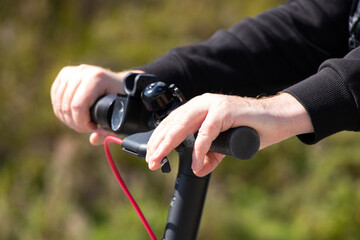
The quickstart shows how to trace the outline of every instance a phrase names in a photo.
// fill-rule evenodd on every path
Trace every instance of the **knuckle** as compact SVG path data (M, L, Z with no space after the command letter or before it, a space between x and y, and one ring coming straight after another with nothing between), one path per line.
M63 114L69 114L71 111L70 107L67 105L62 105L60 109L60 112Z
M83 70L87 70L89 67L89 65L85 64L80 64L79 66L78 64L78 68L77 66L78 70L82 71Z
M53 109L55 113L61 112L61 109L62 105L56 102L53 102Z
M205 126L205 130L210 133L216 131L220 131L221 126L221 122L220 119L210 119L212 120L208 120L207 124Z
M86 74L84 76L84 81L89 82L87 83L92 83L92 86L93 84L95 88L100 87L99 85L104 83L103 82L102 80L106 79L107 75L105 71L101 69L94 69L94 70L86 72Z
M203 127L199 129L198 134L198 138L199 136L204 138L208 137L209 133L208 135L209 131L211 131L211 126L205 126L207 127Z
M78 66L79 71L83 72L81 73L85 78L85 79L89 80L100 79L105 77L106 75L106 70L102 68L89 65L85 64L82 64Z
M70 106L71 111L76 112L80 112L82 110L83 106L83 105L78 102L72 102Z
M201 95L201 96L206 98L211 97L215 94L209 93L205 93Z
M205 93L201 95L199 95L195 97L191 100L193 102L202 104L203 103L208 100L205 99L209 99L208 98L210 94L211 93Z
M99 79L101 79L107 76L106 72L102 69L98 69L92 72L92 78Z
M66 66L62 68L59 73L58 76L63 76L67 74L69 72L73 70L73 67L71 66Z

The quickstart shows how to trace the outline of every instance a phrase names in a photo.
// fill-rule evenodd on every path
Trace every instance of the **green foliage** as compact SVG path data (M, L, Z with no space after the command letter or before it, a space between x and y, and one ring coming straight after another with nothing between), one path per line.
M74 239L147 239L147 235L130 205L119 188L107 164L101 147L91 147L87 142L87 135L76 133L63 126L53 115L49 95L50 86L62 66L84 63L99 65L118 71L147 63L164 54L173 47L199 42L207 38L218 29L228 27L245 17L252 16L284 1L271 0L238 1L234 0L182 1L149 0L117 1L82 0L78 1L62 0L15 1L5 0L0 3L0 117L1 134L0 143L0 238L10 240L24 239L51 240ZM253 160L243 162L232 159L227 159L214 171L198 239L356 239L360 234L359 226L360 222L360 140L355 133L341 133L313 146L304 146L295 138L261 151ZM149 220L157 235L161 237L174 182L175 173L165 177L162 173L148 171L145 164L140 160L126 156L114 147L121 171ZM175 153L170 160L176 162Z

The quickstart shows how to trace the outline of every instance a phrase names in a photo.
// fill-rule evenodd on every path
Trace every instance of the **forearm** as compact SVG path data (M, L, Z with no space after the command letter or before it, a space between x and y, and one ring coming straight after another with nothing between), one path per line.
M330 57L343 56L347 49L347 29L348 9L350 10L350 0L335 0L330 4L325 0L316 0L308 1L294 0L282 6L270 10L252 19L245 19L228 30L221 30L208 40L198 44L174 49L165 56L152 63L140 68L147 72L156 74L164 82L171 81L181 88L188 98L207 92L217 92L249 96L255 96L261 93L273 94L315 73L321 62Z

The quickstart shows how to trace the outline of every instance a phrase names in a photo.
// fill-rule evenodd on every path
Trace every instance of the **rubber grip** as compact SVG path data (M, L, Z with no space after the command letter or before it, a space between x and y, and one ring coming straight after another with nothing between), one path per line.
M111 118L113 103L115 102L117 94L111 94L109 95L103 96L96 100L96 101L90 109L90 113L91 121L96 124L100 125L102 127L107 129L111 129Z
M249 127L242 126L244 127L233 128L219 134L219 135L213 142L211 146L210 151L219 153L237 158L242 160L246 160L251 158L255 156L259 149L260 145L260 140L259 136L255 130Z

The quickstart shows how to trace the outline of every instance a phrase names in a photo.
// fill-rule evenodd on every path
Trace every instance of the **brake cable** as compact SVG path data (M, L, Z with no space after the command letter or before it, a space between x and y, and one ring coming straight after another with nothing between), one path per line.
M140 208L131 194L121 176L114 162L110 151L109 144L111 142L118 143L116 144L122 145L123 140L119 138L111 136L107 136L104 141L104 147L106 156L110 166L118 182L122 188L125 194L134 208L141 220L149 235L151 239L152 240L157 240L157 239L146 219L142 212Z

